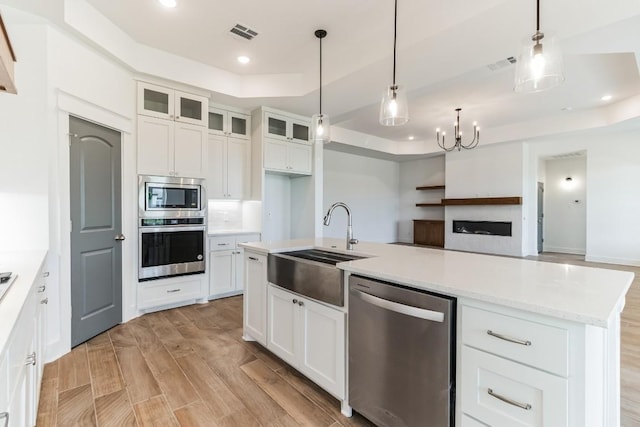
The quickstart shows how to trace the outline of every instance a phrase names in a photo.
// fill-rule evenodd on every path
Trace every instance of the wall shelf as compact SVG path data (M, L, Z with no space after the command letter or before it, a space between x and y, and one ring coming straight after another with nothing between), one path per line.
M433 203L416 203L416 206L419 207L441 207L445 205L441 202L435 202Z
M445 189L445 185L435 185L433 186L420 186L416 187L416 190L441 190Z
M442 200L442 204L446 206L464 206L487 205L522 205L522 197L489 197L487 198L448 198Z

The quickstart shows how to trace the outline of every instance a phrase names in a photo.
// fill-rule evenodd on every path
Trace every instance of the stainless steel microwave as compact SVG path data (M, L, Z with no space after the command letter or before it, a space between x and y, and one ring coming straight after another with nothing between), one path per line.
M139 218L192 217L204 217L206 208L206 200L204 192L204 179L156 176L139 176Z

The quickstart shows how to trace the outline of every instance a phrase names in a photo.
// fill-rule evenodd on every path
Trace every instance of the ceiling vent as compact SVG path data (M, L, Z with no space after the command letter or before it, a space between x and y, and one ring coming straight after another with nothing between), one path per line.
M586 155L586 151L581 151L565 153L551 156L550 157L550 158L555 159L562 159L571 158L582 157Z
M257 32L245 26L240 24L236 24L230 31L233 35L237 36L245 40L249 40L249 41L256 37L258 34Z
M498 61L498 62L487 65L487 66L491 71L495 71L516 63L517 61L515 57L508 57L508 58Z

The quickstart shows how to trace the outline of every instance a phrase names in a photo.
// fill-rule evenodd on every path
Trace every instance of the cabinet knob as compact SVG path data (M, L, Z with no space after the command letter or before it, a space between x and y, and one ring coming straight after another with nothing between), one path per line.
M38 287L38 293L42 293L45 292L46 288L46 285L43 285Z
M169 118L172 119L175 117L173 115L169 115Z
M292 302L293 304L297 304L298 302L298 300L297 299L293 299Z
M42 299L40 303L43 304L48 304L48 297L44 298L43 301Z
M36 354L37 353L33 352L28 355L27 356L26 360L25 365L31 365L35 366L36 364Z
M304 306L304 302L302 301L298 301L298 305L300 306Z
M178 120L180 119L180 116L177 116L175 117L177 121Z

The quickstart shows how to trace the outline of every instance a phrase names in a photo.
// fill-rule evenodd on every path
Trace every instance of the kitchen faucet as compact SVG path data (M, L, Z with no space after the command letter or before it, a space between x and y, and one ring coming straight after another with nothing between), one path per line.
M348 221L346 243L346 250L353 250L353 245L358 243L358 240L353 238L352 222L350 209L345 203L341 202L337 202L331 205L324 218L323 223L325 226L329 226L333 210L337 207L343 207L346 211L348 217Z

